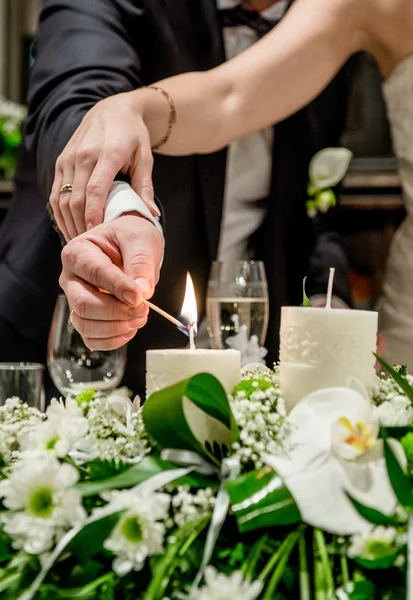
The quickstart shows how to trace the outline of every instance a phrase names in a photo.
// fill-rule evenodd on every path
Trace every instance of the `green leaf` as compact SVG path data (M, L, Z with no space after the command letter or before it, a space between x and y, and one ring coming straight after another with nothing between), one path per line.
M133 466L126 471L108 479L97 481L83 482L76 485L75 488L85 497L93 496L109 490L117 489L121 489L133 487L166 470L177 469L176 465L163 460L156 456L148 456L139 463ZM172 485L179 485L186 484L196 487L206 487L210 486L214 487L216 483L204 476L196 474L191 474L177 480Z
M399 440L408 434L413 432L413 426L397 426L391 427L385 426L387 427L380 428L380 432L379 434L381 438L386 438L390 437Z
M393 567L397 558L401 552L397 551L392 554L378 558L374 560L367 560L363 558L357 557L352 558L357 564L366 569L371 570L378 570L387 569Z
M226 483L226 487L230 496L231 508L237 520L238 526L241 533L252 531L261 528L290 525L301 521L301 516L294 500L287 488L283 484L279 476L265 468L260 471L255 471L242 476L235 480Z
M402 506L410 507L412 502L412 485L410 479L405 473L391 447L388 441L384 439L384 450L386 462L389 478L397 498Z
M353 505L362 517L369 522L375 525L380 525L388 527L396 527L400 524L397 519L387 516L374 508L368 507L359 502L347 494L347 496Z
M124 511L120 511L117 513L113 514L91 523L85 526L68 545L68 549L81 561L86 561L94 556L103 549L103 543L110 535Z
M87 389L78 394L75 399L77 403L79 406L84 403L89 403L94 398L96 391L93 389Z
M143 418L147 432L156 441L160 448L166 448L190 450L219 463L231 445L238 437L239 431L231 410L226 392L218 380L210 374L202 373L184 381L154 393L145 403L143 409Z
M375 354L377 361L387 370L391 377L399 386L413 404L413 388L406 379L401 372L396 369L392 367L382 358L379 355Z
M306 307L312 307L312 306L311 302L307 296L305 288L306 288L306 284L307 278L306 276L303 280L303 306Z

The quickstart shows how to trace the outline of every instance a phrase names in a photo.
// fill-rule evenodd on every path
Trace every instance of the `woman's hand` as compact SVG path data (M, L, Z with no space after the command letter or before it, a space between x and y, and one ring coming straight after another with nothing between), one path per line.
M98 102L85 116L80 125L56 162L55 177L50 198L50 202L57 224L67 241L103 222L105 204L112 184L119 172L130 175L132 187L147 205L153 215L158 216L159 212L154 202L152 179L153 158L151 148L151 140L143 119L143 107L139 104L139 91L135 91L116 95ZM61 192L61 188L66 184L73 185L71 191Z

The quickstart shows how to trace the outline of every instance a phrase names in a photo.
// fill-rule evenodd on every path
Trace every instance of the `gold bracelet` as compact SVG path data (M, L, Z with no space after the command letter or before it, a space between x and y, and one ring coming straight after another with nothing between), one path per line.
M157 150L167 143L169 139L172 132L173 128L176 123L176 109L174 101L170 94L165 90L159 87L153 86L143 86L148 89L152 89L161 94L167 101L169 105L170 111L169 116L169 120L166 134L156 144L151 147L153 151Z

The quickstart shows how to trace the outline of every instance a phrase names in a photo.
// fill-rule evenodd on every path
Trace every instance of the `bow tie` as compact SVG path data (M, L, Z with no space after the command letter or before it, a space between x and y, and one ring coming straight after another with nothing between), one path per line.
M271 20L263 17L257 12L248 10L241 5L238 5L233 8L223 9L219 11L220 19L222 27L248 26L257 33L260 38L267 34L279 21Z

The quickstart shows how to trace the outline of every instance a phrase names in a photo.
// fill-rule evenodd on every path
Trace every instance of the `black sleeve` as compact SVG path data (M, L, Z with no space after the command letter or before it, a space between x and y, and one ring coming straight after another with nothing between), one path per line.
M29 97L29 113L26 129L26 144L36 157L39 183L47 199L49 195L54 177L55 162L88 110L100 100L118 93L131 91L140 85L140 58L133 32L138 32L144 18L143 9L137 7L140 3L129 0L44 0L39 29L35 45L35 60L31 78Z

